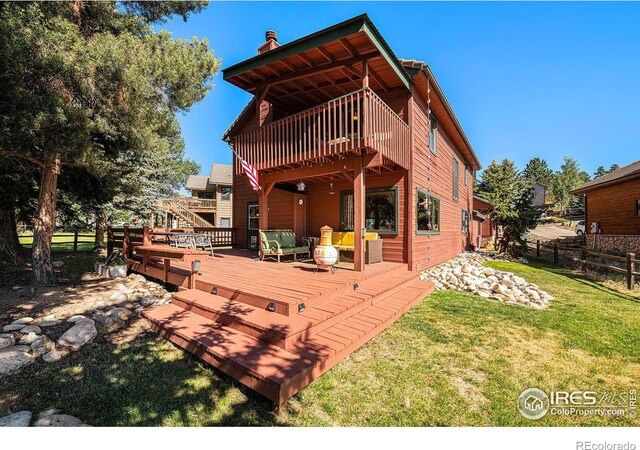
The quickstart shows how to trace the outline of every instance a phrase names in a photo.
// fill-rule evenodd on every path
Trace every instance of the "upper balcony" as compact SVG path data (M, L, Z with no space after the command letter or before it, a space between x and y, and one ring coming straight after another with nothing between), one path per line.
M361 150L379 152L384 163L392 163L408 169L409 161L409 127L401 118L370 89L366 88L345 95L292 115L240 134L233 138L234 150L259 171L266 171L291 168L312 163L319 163L346 156L361 154ZM237 166L238 173L242 170Z
M267 32L267 40L259 49L258 55L223 70L225 80L254 95L253 100L225 134L224 139L233 144L236 152L263 173L282 170L324 162L352 155L376 152L380 154L381 164L391 164L407 168L409 164L409 129L403 118L395 112L406 111L406 99L411 91L412 79L366 15L362 15L281 46L274 31ZM381 99L393 98L393 109Z

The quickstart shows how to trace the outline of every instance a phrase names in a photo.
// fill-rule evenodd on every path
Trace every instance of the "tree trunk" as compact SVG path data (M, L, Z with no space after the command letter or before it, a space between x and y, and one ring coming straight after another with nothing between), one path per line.
M32 279L35 284L52 284L57 280L53 269L51 257L51 246L54 230L57 195L57 184L59 172L59 160L53 153L46 156L42 174L35 226L34 227L34 236L32 258Z
M104 249L104 238L106 226L106 216L105 211L103 207L96 208L95 239L94 244L94 251L96 251Z
M18 238L16 226L15 211L12 202L5 204L0 205L0 265L7 267L15 267L21 265L23 261L20 255L20 251L21 247Z

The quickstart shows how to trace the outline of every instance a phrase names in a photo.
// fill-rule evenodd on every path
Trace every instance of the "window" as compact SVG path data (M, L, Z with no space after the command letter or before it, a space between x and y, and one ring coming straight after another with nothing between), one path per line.
M221 187L220 189L221 195L221 199L224 200L230 200L231 198L231 187Z
M430 117L429 143L429 148L431 152L435 155L437 155L437 121L433 113Z
M215 197L215 193L210 191L198 191L197 193L197 197L201 199L214 199Z
M468 167L465 163L464 179L464 183L466 187L468 184L468 176L469 172Z
M230 228L230 218L220 218L220 227L223 228Z
M416 234L436 234L440 232L440 199L430 194L425 189L417 188L417 219Z
M368 231L377 232L383 234L397 234L398 214L398 189L394 187L377 189L367 189L365 199L365 226ZM353 191L341 191L341 230L350 231L354 229L354 202Z
M452 169L453 171L452 176L453 182L452 180L453 186L453 200L458 201L459 199L459 165L458 161L454 157L452 161Z
M463 209L462 212L462 219L461 230L462 234L468 234L469 230L469 211Z
M640 199L638 199L636 203L636 216L639 217L640 217Z

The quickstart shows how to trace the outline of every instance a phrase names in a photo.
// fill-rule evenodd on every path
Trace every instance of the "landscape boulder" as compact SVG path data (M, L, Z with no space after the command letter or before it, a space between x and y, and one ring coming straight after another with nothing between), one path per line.
M0 334L0 349L6 348L11 346L15 344L15 339L12 334Z
M76 350L83 346L97 336L97 332L94 321L90 319L82 319L71 328L68 330L58 339L57 344L61 346L69 347Z
M31 349L26 347L27 351L25 352L23 346L11 346L0 350L0 376L9 375L34 362L36 359L27 352Z
M32 415L31 411L20 411L0 418L0 427L28 427L30 423Z

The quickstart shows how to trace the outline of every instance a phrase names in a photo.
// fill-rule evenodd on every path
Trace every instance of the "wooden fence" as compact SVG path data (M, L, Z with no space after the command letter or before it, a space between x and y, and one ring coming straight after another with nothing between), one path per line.
M635 277L640 277L640 272L637 265L640 261L634 253L629 253L625 256L619 256L593 251L588 249L584 246L579 247L568 245L561 245L557 241L549 242L542 242L538 240L534 243L528 243L527 245L529 252L535 251L535 256L540 259L543 254L551 254L555 265L560 265L564 262L569 261L578 264L584 273L588 267L593 267L607 270L625 275L627 288L631 290L635 288ZM607 264L608 261L614 261L621 264L617 266L611 264ZM593 258L597 258L601 261L594 261Z
M91 244L92 249L95 243L95 232L81 231L76 229L72 232L54 232L52 247L69 244L72 244L72 252L79 252L79 244ZM35 234L31 233L32 234L20 234L19 239L30 238L33 240ZM31 243L23 243L22 245L26 247L32 247L33 241Z
M125 258L130 259L133 255L135 247L145 244L161 243L162 241L166 241L166 233L176 232L179 233L198 233L205 234L211 237L212 248L235 247L236 243L236 232L235 228L218 228L206 227L184 228L177 229L169 228L153 228L146 226L136 228L125 226L123 227L107 227L107 251L109 255L116 249L122 249Z

